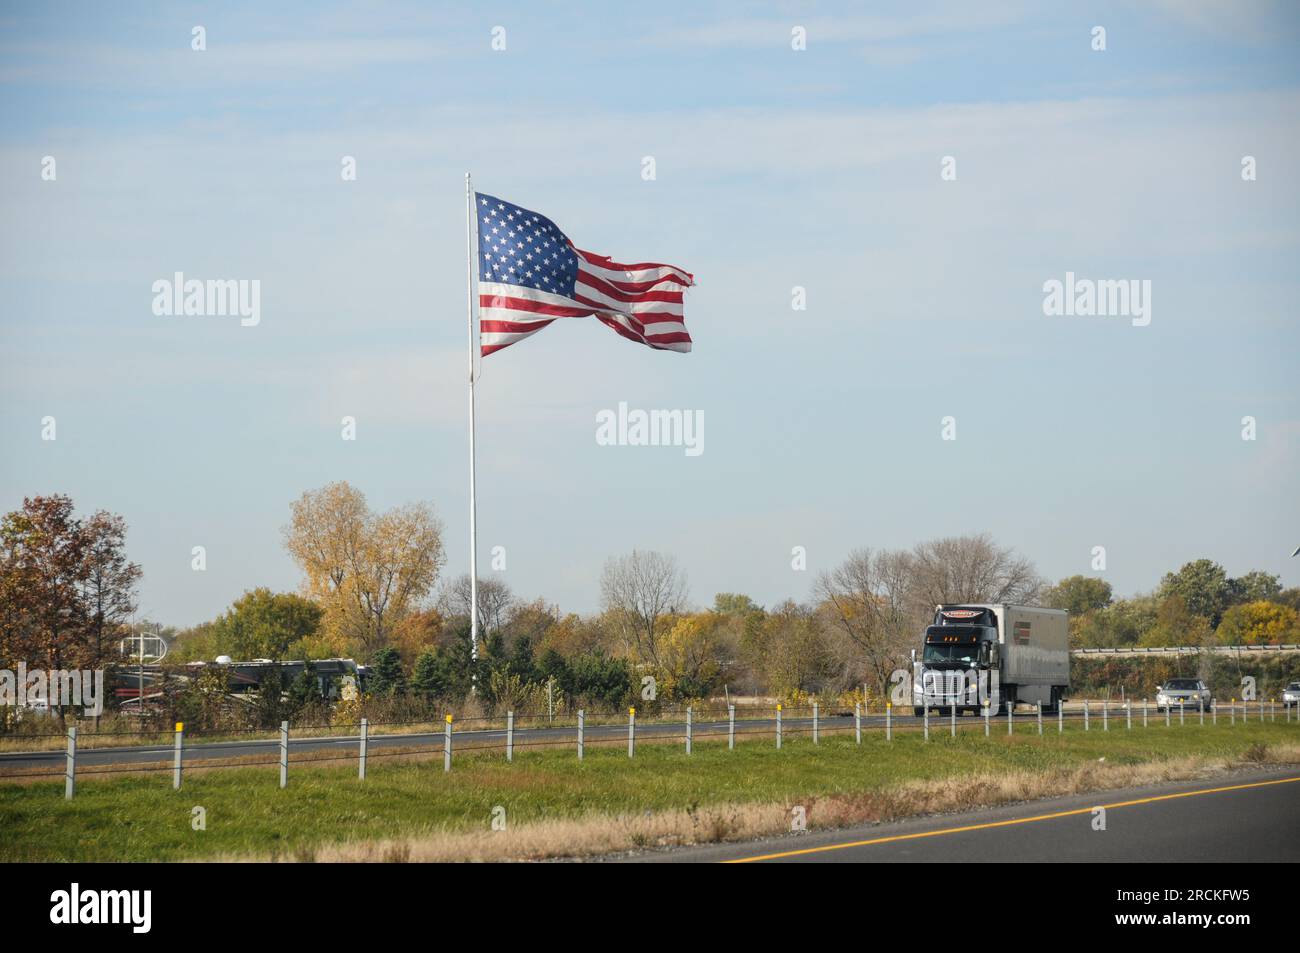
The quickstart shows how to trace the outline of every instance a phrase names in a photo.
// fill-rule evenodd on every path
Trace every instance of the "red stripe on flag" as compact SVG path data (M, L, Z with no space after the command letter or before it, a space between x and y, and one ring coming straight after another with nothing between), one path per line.
M582 317L587 316L592 312L588 309L547 304L522 298L517 298L494 295L480 294L480 308L496 308L523 311L557 317Z
M683 304L683 293L679 291L646 291L631 293L622 291L615 287L611 283L592 274L579 269L577 273L577 282L593 288L615 300L627 303L636 303L652 301L675 304Z
M500 320L489 320L485 319L480 321L480 328L483 333L531 333L539 330L550 324L554 319L532 322L519 322Z

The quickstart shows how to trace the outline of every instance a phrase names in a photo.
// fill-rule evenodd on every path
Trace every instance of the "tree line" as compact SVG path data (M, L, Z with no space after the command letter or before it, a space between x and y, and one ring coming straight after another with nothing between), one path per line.
M928 540L908 549L859 549L814 579L808 598L762 606L743 593L717 593L706 607L694 604L686 575L673 555L637 550L609 558L599 578L600 611L589 615L566 612L543 598L521 598L497 575L479 579L480 653L471 659L469 577L441 578L445 562L441 524L426 503L375 512L358 489L341 482L307 492L291 505L283 543L303 574L298 593L249 589L216 619L170 634L173 664L228 655L238 660L351 657L371 666L370 693L397 706L456 705L472 695L483 706L527 712L575 707L613 709L637 702L673 703L722 695L800 700L850 693L882 701L938 602L1036 603L1070 610L1074 646L1256 644L1300 641L1300 589L1282 589L1278 577L1258 571L1231 579L1218 564L1201 558L1167 574L1153 592L1117 599L1104 579L1079 575L1048 585L1029 559L983 534ZM68 497L37 497L0 522L0 665L21 659L107 661L133 610L140 569L125 558L125 524L102 511L79 521ZM304 705L312 701L306 682L295 689Z

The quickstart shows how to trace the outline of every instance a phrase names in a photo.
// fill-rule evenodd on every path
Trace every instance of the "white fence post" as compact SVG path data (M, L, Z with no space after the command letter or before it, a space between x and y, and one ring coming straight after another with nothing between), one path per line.
M1132 730L1132 720L1131 703L1130 699L1125 701L1126 725L1126 730Z
M1058 724L1058 734L1063 734L1063 713L1064 699L1058 696L1057 704Z
M288 745L289 723L287 720L281 722L280 733L280 786L283 790L287 785L288 757Z
M1145 697L1143 700L1143 727L1145 730L1148 726L1148 701Z
M686 711L686 725L685 746L687 755L692 754L693 731L693 708L689 705Z
M1041 737L1043 733L1042 710L1042 704L1041 700L1037 704L1037 725L1038 733Z
M506 741L506 757L508 762L512 762L513 758L514 734L514 711L507 711Z
M1083 708L1084 720L1084 731L1090 731L1090 708L1089 701L1085 699Z
M582 761L584 757L585 709L579 709L577 716L577 750L578 760Z
M180 790L182 785L183 732L185 725L181 722L175 722L173 784L174 790Z
M929 741L929 707L927 703L923 709L923 718L924 740Z
M1103 731L1108 733L1108 701L1103 700Z
M1007 702L1007 723L1008 735L1013 735L1013 723L1015 702L1009 699Z
M368 745L368 718L362 717L360 723L359 746L359 780L365 781L366 776Z
M1185 726L1185 700L1180 698L1180 727Z
M813 710L813 715L812 738L814 744L819 744L819 705L815 701L812 706Z
M779 702L776 707L776 748L779 750L782 746L782 706Z
M855 721L855 734L856 744L860 745L862 741L861 726L861 703L855 703L855 711L854 715Z
M70 800L74 797L76 784L75 780L76 774L76 748L77 726L68 727L65 778L65 799Z
M453 717L450 713L445 716L444 741L444 773L450 772L452 764L453 724Z
M984 725L984 733L986 738L990 736L990 704L988 699L985 699L983 707Z
M735 704L728 706L729 725L728 730L728 742L729 750L734 750L735 746Z
M635 707L629 707L628 735L628 757L633 759L635 751Z
M956 736L956 712L957 708L956 704L950 704L950 737L955 738Z
M892 702L887 702L885 715L886 719L886 738L887 742L892 741Z

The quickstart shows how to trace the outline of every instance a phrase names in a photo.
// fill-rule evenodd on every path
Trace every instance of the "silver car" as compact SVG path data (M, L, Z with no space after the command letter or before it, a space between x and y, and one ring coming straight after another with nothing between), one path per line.
M1156 706L1158 710L1175 709L1182 707L1186 710L1196 710L1201 707L1209 709L1212 695L1201 680L1187 678L1173 678L1157 689Z
M1288 684L1283 691L1282 696L1284 708L1288 708L1300 706L1300 681L1296 681Z

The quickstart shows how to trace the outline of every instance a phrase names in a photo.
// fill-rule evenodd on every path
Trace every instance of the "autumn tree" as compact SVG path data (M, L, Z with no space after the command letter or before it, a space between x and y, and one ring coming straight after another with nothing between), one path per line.
M320 605L300 596L288 593L274 593L263 586L244 593L228 610L215 621L210 634L218 652L240 659L267 658L279 660L287 657L309 655L303 648L303 641L314 635L323 615Z
M1047 607L1067 610L1072 617L1082 616L1086 613L1101 609L1111 604L1113 595L1110 583L1095 577L1075 575L1063 579L1043 593L1042 602Z
M721 684L730 653L726 646L726 617L718 613L704 612L680 616L660 641L659 649L665 693L669 698L680 700L705 697Z
M1291 607L1267 600L1256 600L1231 607L1225 613L1216 633L1216 641L1226 645L1272 645L1296 642L1300 637L1300 613Z
M754 628L747 632L744 650L748 661L770 691L783 698L792 698L799 693L820 691L834 672L834 660L817 614L809 607L787 600L765 613Z
M1143 633L1139 643L1146 646L1205 646L1211 642L1214 630L1206 617L1193 611L1184 596L1172 593L1159 601L1154 624Z
M1275 600L1282 591L1280 576L1262 571L1251 571L1242 576L1228 580L1232 603L1237 604Z
M372 513L362 493L343 481L306 493L291 506L291 521L284 529L285 546L306 575L305 590L323 604L327 626L339 631L367 655L387 645L396 624L419 605L433 587L445 559L441 525L427 504L411 504L380 513Z
M305 492L291 507L291 522L283 531L287 550L306 575L306 588L310 595L327 602L343 598L354 568L362 559L363 542L372 516L363 494L345 482L335 482L318 490Z
M553 652L565 658L571 658L598 651L608 653L614 647L611 635L600 619L585 619L574 613L567 613L546 629L537 647L539 655L548 652Z
M125 552L126 523L120 516L98 510L81 525L86 538L85 555L85 577L81 585L82 602L85 607L88 636L93 642L95 658L103 659L111 647L115 638L128 623L136 608L135 590L141 576L141 568L127 559Z
M0 660L15 663L20 660L50 668L99 668L115 649L114 642L135 607L134 589L141 575L139 567L125 558L125 525L119 517L100 511L83 520L76 517L72 500L66 495L26 498L21 509L6 514L0 522Z
M1070 619L1071 646L1075 648L1119 648L1137 645L1155 624L1159 605L1158 601L1151 595L1139 595L1126 599L1113 600L1109 605Z
M1209 559L1199 559L1183 565L1178 571L1164 575L1156 596L1163 602L1172 597L1180 598L1187 613L1207 619L1210 627L1217 627L1224 612L1232 601L1233 588L1223 567Z

